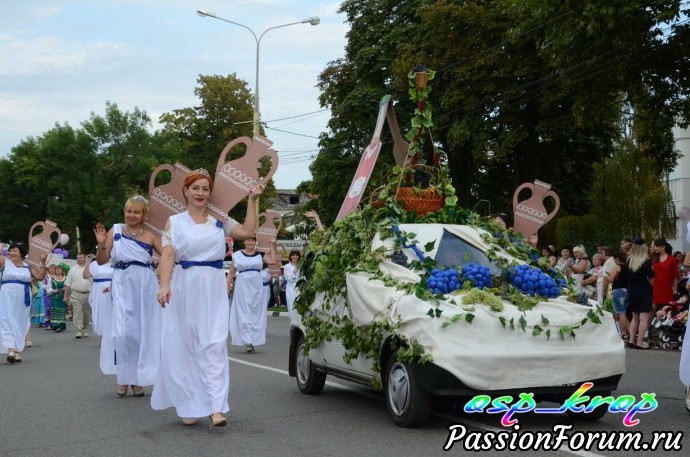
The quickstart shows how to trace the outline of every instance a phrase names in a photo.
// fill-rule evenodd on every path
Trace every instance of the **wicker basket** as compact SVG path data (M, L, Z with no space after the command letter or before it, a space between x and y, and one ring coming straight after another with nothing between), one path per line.
M411 187L400 187L397 192L396 196L396 200L403 204L404 208L409 211L414 211L420 216L426 215L427 213L437 211L443 207L444 203L444 197L433 190L422 189L417 192Z

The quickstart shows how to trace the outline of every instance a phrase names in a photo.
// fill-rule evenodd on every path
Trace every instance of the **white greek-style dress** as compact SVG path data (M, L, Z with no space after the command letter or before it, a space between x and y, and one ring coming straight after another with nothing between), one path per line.
M267 320L267 307L262 295L263 283L261 273L263 266L263 258L262 253L256 251L254 255L248 256L242 251L233 253L233 266L237 271L233 291L233 299L230 314L230 332L232 339L232 345L242 346L250 344L256 346L265 344Z
M100 369L105 374L116 374L117 370L115 366L115 354L112 337L113 317L112 292L111 290L113 273L113 269L110 262L100 265L95 261L92 261L88 266L93 282L89 296L89 300L92 310L92 314L93 328L96 333L101 336L100 353Z
M287 306L290 318L292 318L293 309L293 305L296 298L298 294L298 290L296 284L300 277L298 268L291 263L287 263L283 268L284 272L284 277L286 281L286 287L285 291Z
M680 380L682 381L685 386L690 386L690 332L688 329L690 326L686 325L686 329L684 333L684 337L683 342L680 360L679 373Z
M177 262L172 274L170 300L163 309L161 331L161 363L151 397L151 408L158 410L174 407L179 417L201 417L229 410L228 399L230 383L229 363L227 349L228 327L228 308L227 289L223 264L225 249L225 233L222 224L209 215L205 224L197 224L186 211L169 218L170 232L163 235L163 245L172 244Z
M24 351L25 337L30 327L31 293L31 272L29 267L25 262L22 267L16 267L10 259L6 258L0 286L0 353L7 353L11 347L18 352Z
M261 272L262 287L261 292L261 302L266 309L270 301L271 276L269 268L264 268Z
M113 228L113 245L110 258L113 269L112 292L113 319L112 332L112 340L115 352L114 362L117 368L117 384L145 386L153 384L159 366L160 354L160 320L161 308L157 301L158 283L153 267L152 258L153 246L122 234L122 224L116 224Z

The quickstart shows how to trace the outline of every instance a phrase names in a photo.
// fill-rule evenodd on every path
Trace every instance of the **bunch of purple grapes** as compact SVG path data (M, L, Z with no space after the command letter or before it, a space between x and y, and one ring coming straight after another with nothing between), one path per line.
M444 295L462 287L462 283L459 277L458 270L454 268L442 269L437 268L432 270L427 281L427 286L430 291L435 294L443 293Z
M416 168L413 173L413 177L415 182L420 188L425 189L429 187L431 178L431 174L420 168Z
M561 290L557 282L551 277L538 268L524 264L509 268L510 277L513 286L519 289L523 292L531 296L537 295L549 298L555 298L561 295Z
M462 277L465 279L470 281L473 286L481 289L492 285L492 280L489 268L485 267L473 262L464 265L462 269Z
M393 263L394 263L407 268L409 265L408 258L404 253L402 250L395 250L389 257Z

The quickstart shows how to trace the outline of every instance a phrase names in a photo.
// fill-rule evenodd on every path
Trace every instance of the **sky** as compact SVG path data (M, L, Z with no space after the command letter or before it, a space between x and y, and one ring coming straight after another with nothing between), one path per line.
M344 56L345 38L348 28L344 16L336 14L341 1L301 0L30 0L26 1L3 1L0 17L0 156L4 157L25 138L42 136L57 123L79 128L92 114L103 115L107 101L117 104L121 111L131 111L137 106L153 119L153 129L161 129L157 121L161 114L200 104L194 93L199 75L227 75L233 73L247 82L252 93L255 89L256 41L247 29L214 18L197 16L196 10L204 10L252 29L257 37L268 28L320 16L320 25L300 24L269 30L260 41L259 86L261 119L267 126L265 133L279 154L280 165L274 177L277 189L293 189L301 182L311 178L308 167L318 148L317 136L326 129L330 113L318 105L317 77L329 62Z

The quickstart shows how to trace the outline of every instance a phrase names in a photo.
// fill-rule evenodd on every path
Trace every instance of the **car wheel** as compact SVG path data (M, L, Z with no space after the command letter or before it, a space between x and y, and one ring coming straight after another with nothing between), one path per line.
M431 408L431 403L429 397L423 393L409 365L397 361L397 354L393 353L389 359L386 369L385 384L385 395L387 408L392 419L395 424L402 427L414 427L422 425L428 422Z
M307 394L318 394L323 390L326 379L326 374L316 370L314 365L311 361L308 356L304 354L304 336L300 336L297 344L295 361L296 367L296 379L297 385L301 392Z
M596 408L591 412L587 413L583 412L576 412L569 410L565 411L566 415L574 419L582 421L597 421L601 419L605 416L608 411L608 405L604 404ZM602 398L611 394L609 393L607 394L602 394Z

